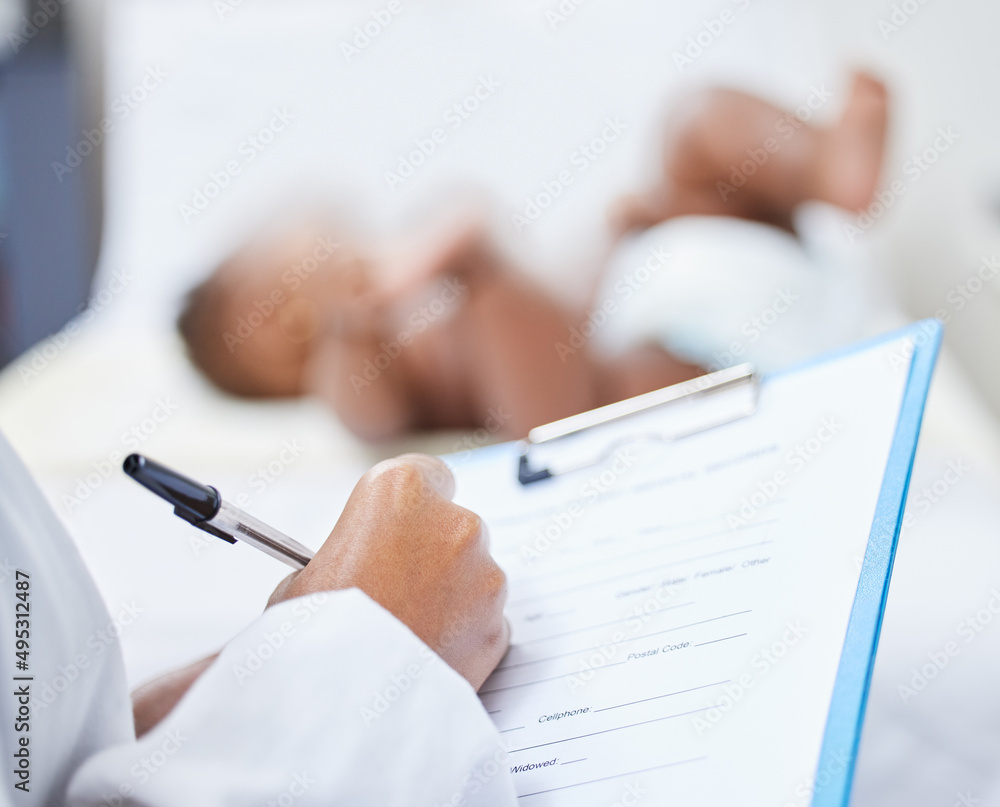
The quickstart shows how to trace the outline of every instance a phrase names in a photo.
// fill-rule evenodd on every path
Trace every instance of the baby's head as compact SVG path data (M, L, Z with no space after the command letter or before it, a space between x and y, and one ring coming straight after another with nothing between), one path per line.
M306 393L309 364L322 340L332 337L354 340L379 334L406 301L443 276L496 269L497 260L484 227L478 216L446 216L415 236L389 244L367 244L364 250L311 226L281 231L280 236L260 237L224 261L207 280L190 292L177 324L194 364L223 390L246 397L290 397Z
M285 397L303 394L305 369L311 353L338 302L363 275L363 263L358 255L326 236L307 228L246 246L220 264L210 277L189 293L177 324L193 363L220 388L233 394L251 397Z

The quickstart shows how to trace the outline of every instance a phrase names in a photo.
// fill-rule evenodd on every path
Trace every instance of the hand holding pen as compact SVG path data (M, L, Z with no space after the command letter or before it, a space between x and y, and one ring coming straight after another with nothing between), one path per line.
M175 513L196 527L231 543L246 542L299 570L281 582L270 599L271 604L321 591L358 588L399 619L478 690L506 651L510 635L503 613L507 579L489 554L487 531L477 515L453 503L454 479L448 467L438 458L413 454L380 463L363 476L353 491L332 532L315 556L303 545L223 501L215 487L203 485L135 453L124 460L125 472L174 506Z

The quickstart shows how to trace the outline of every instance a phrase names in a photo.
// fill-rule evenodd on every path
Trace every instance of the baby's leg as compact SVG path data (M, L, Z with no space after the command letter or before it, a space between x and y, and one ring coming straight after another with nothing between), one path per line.
M880 82L865 74L857 74L842 118L830 128L815 127L757 97L730 90L714 89L692 98L676 112L666 140L663 181L652 191L624 200L614 216L623 231L651 226L672 217L683 215L729 215L761 221L790 229L794 207L807 200L821 200L853 211L868 206L876 189L880 171L887 118L886 90Z

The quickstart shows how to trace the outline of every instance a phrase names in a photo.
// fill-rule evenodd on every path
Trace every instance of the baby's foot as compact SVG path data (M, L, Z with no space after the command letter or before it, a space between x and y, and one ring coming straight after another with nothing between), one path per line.
M825 201L849 210L861 210L868 206L877 188L881 167L887 124L887 89L881 82L869 74L858 71L855 75L849 99L840 121L833 127L822 132L816 168L815 198Z

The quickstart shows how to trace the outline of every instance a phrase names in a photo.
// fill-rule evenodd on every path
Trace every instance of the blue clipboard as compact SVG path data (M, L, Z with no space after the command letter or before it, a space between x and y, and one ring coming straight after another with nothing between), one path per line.
M879 344L909 336L914 346L907 383L878 499L834 687L814 783L813 807L842 807L848 804L876 653L925 405L943 333L942 323L934 319L927 319L856 346L821 357L808 364L820 363Z
M926 319L873 339L839 349L760 379L749 365L742 365L682 384L539 427L519 447L518 479L524 486L601 462L601 457L563 468L538 462L533 453L538 446L557 443L585 431L664 405L742 385L748 388L745 400L731 413L701 427L710 428L753 413L756 406L756 388L774 378L828 362L885 343L909 337L913 345L907 381L863 561L838 668L815 776L811 786L813 807L843 807L848 804L877 647L924 409L944 329L938 320ZM700 430L671 435L670 439Z

